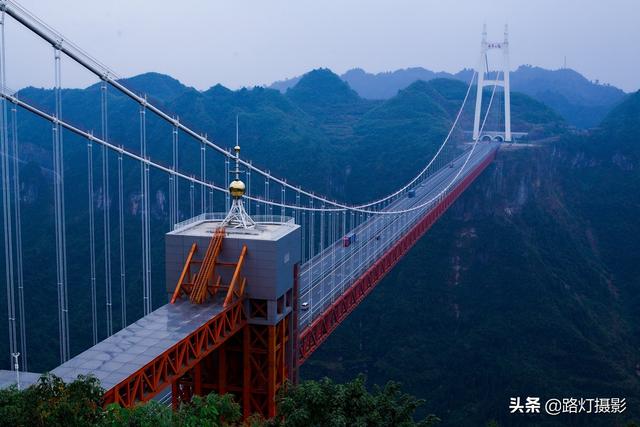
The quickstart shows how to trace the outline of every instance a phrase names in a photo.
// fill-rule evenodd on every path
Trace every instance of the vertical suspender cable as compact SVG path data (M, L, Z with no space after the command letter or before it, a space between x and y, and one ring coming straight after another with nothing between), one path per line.
M269 200L269 183L268 178L265 178L264 185L264 200ZM264 205L264 212L265 216L268 215L267 206L266 202Z
M304 237L304 226L301 221L300 212L299 208L294 210L295 219L295 223L301 227L301 254L302 262L304 262L304 250L305 252L304 245L305 244ZM300 192L296 190L295 198L295 202L297 207L300 207Z
M194 183L192 180L190 183L190 218L193 218L195 214L194 209L195 205L194 204Z
M106 146L102 145L102 172L103 190L102 194L103 214L104 254L105 280L105 290L106 316L107 336L111 336L113 332L112 286L111 267L111 246L110 205L109 160L109 152ZM103 81L101 87L101 117L102 139L108 142L108 112L107 83Z
M66 234L64 188L64 172L62 128L57 120L61 118L62 105L61 100L61 56L60 45L54 46L55 102L56 120L53 124L53 130L54 183L56 235L57 281L59 313L60 359L64 363L69 357L69 338L68 315L67 280L66 245Z
M325 276L324 275L324 263L322 258L323 256L322 251L323 253L325 242L325 212L319 212L320 220L320 233L319 248L320 272L321 277ZM322 209L326 208L324 202L321 206Z
M309 212L309 233L308 244L309 248L308 252L309 272L309 283L312 284L313 282L313 267L314 245L314 223L315 211L311 210ZM312 311L313 309L313 291L310 295L310 301ZM314 207L313 198L309 198L309 204L312 209Z
M342 212L342 236L346 236L347 224L347 212L346 210ZM346 262L342 262L341 265L341 280L344 284L345 276L345 266ZM342 244L341 242L338 244Z
M306 256L307 252L306 243L306 238L305 238L308 228L309 228L306 222L306 212L304 209L301 213L302 219L301 217L301 222L300 224L302 228L301 232L302 238L301 244L302 258L302 263L305 263L307 259Z
M171 166L172 173L169 174L169 228L171 232L176 222L174 219L175 200L174 187L174 182L177 178L174 173L175 171L175 150L172 150L172 168ZM175 129L171 132L175 132Z
M265 178L264 183L264 200L269 200L269 183L268 178ZM266 202L264 205L264 215L267 216L268 214L268 208Z
M247 168L246 175L247 186L246 187L246 192L247 196L251 197L251 175L250 168ZM251 216L251 200L247 200L246 207L247 215Z
M2 179L4 239L5 259L5 270L6 280L9 345L10 355L9 353L10 366L14 366L12 359L17 352L16 318L15 311L15 293L13 251L13 229L10 194L11 190L9 172L9 146L7 123L7 100L3 97L1 101L1 122L0 135ZM6 86L5 67L5 33L4 29L5 23L5 12L3 8L0 19L1 29L0 42L3 46L0 46L0 80L3 91Z
M359 268L363 267L362 266L363 256L363 246L366 241L363 236L359 236L358 240L360 243L358 250L359 255L359 264L360 264ZM364 224L363 213L360 213L360 224ZM365 242L362 241L365 240Z
M209 212L214 212L214 196L213 189L211 188L209 188ZM248 206L248 203L247 204Z
M229 179L230 163L229 156L225 156L225 189L228 189L230 184ZM225 192L225 212L228 212L230 209L230 197L228 193L229 192Z
M87 173L88 193L89 215L89 224L90 262L90 292L91 300L92 322L92 337L94 346L98 342L97 319L96 277L95 240L95 228L93 174L93 143L90 139L87 144Z
M285 188L286 187L282 186L281 191L281 202L282 206L280 208L281 218L281 222L284 222L286 214L285 207L284 207L286 199Z
M173 126L172 133L172 169L174 173L170 175L170 190L169 194L170 198L170 214L171 230L179 220L179 206L178 187L179 183L178 178L175 174L178 167L178 127L177 124Z
M121 151L118 156L118 204L119 234L120 282L121 306L121 327L123 328L127 326L126 305L127 300L126 295L126 283L125 260L124 228L124 199L123 176L123 156Z
M203 143L201 146L200 164L201 162L201 180L206 183L206 165L205 146ZM201 200L201 212L203 215L206 211L206 188L202 185L200 186L201 192L200 196ZM206 135L205 138L206 140Z
M267 176L265 184L266 187L265 192L265 198L266 200L270 200L270 183L269 176ZM274 205L270 204L267 206L269 207L265 206L265 214L270 215L268 216L273 216L273 206ZM268 214L266 211L268 208Z
M149 165L145 163L145 175L146 179L145 184L146 208L146 228L145 232L146 236L146 269L145 269L147 277L147 315L152 311L152 298L151 275L151 259L150 228L151 211L150 206L150 199L149 195L150 191L149 178Z
M332 246L335 241L335 220L333 212L329 212L329 218L330 236L328 244L328 246ZM333 270L335 265L335 250L332 250L331 253L332 258L331 259L331 267L330 271L334 274Z
M149 207L149 187L148 183L149 177L149 169L147 163L141 163L141 190L142 208L141 212L142 228L142 255L143 295L143 312L145 316L151 312L150 277L149 221L150 210ZM140 109L140 133L141 155L145 160L147 158L146 145L146 105L143 104Z
M17 125L17 108L15 104L11 107L12 151L13 149L13 160L14 174L13 178L14 194L15 237L16 245L16 269L15 271L18 288L20 342L22 361L22 370L27 372L28 368L27 352L26 331L26 317L24 301L23 259L22 244L21 219L21 199L20 186L19 157Z

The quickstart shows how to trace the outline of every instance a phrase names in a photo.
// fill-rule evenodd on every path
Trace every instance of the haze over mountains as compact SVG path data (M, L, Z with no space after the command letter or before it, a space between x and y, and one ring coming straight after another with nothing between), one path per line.
M625 92L613 86L590 81L576 71L569 69L547 70L539 67L521 66L510 74L512 91L522 92L550 106L566 119L569 124L582 128L596 127L611 108L623 99ZM443 72L435 72L419 67L415 67L388 72L372 74L358 68L350 70L340 76L345 81L362 97L368 99L387 99L396 95L398 91L418 80L426 81L437 78L448 78L462 80L468 82L474 71L466 69L454 74ZM273 83L270 87L284 91L296 84L300 77L295 77Z

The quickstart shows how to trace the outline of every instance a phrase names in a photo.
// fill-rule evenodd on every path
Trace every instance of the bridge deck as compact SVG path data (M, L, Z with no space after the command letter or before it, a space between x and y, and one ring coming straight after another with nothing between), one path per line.
M299 314L299 327L302 332L330 306L373 264L419 221L424 216L438 207L438 202L429 205L404 215L376 215L359 226L354 230L358 239L348 247L344 247L340 239L300 267L299 287L300 303L307 303L309 308ZM449 185L450 193L482 162L496 150L499 144L495 143L480 143L476 148L465 168L452 186L452 182L468 155L467 150L452 162L453 167L444 167L415 187L415 196L410 198L406 195L393 202L385 210L396 210L409 209L429 201Z
M494 158L499 144L480 144L463 171L446 193L434 203L407 214L409 218L399 219L397 214L391 219L386 216L377 216L361 225L361 234L365 235L344 262L334 264L336 250L346 252L337 246L328 248L327 253L320 253L317 261L325 269L319 280L313 281L312 266L306 266L307 280L301 285L300 300L311 302L311 308L301 315L299 329L298 363L303 363L309 356L358 305L385 275L435 222ZM445 168L428 179L417 188L415 198L403 197L391 205L403 209L431 200L447 187L447 175L455 178L456 163L452 168ZM314 300L314 288L318 289L320 299L316 304ZM350 268L340 271L341 267L347 262ZM304 270L299 278L303 279ZM463 160L459 158L455 163Z
M59 376L66 382L75 380L77 376L91 374L98 378L105 389L110 389L126 379L204 325L222 311L222 303L195 305L186 300L163 306L76 356L54 369L52 373Z

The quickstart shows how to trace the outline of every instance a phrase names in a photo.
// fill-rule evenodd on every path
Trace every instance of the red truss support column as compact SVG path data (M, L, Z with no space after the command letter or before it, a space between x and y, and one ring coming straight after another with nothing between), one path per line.
M459 196L494 159L497 151L493 151L453 189L405 235L401 238L386 252L335 301L326 311L302 332L299 338L297 356L299 365L303 363L327 338L373 289L380 281L453 203Z
M213 392L221 394L232 393L241 404L244 418L256 413L268 418L276 416L276 396L292 374L289 364L291 349L287 349L291 341L291 313L274 325L245 324L243 328L223 344L193 367L173 384L173 404L175 409L182 402L189 402L193 395L201 395Z
M243 363L244 361L243 415L247 417L254 413L258 413L269 418L276 415L276 399L277 395L288 379L290 369L287 362L287 346L290 340L290 329L292 316L290 313L275 325L267 325L247 324L244 329Z

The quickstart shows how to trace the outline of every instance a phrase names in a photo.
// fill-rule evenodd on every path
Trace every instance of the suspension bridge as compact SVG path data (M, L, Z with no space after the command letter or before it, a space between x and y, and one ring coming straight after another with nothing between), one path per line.
M234 150L228 150L132 90L113 71L13 1L0 1L0 73L1 93L0 136L9 362L10 370L0 372L0 386L16 382L23 387L38 379L27 367L34 352L51 351L27 340L30 317L25 308L26 288L34 291L40 286L56 286L59 364L51 372L70 382L80 375L95 375L106 390L105 403L133 404L163 397L174 405L207 392L236 393L246 416L257 412L269 417L275 415L275 396L287 381L297 382L298 369L493 160L502 141L511 142L507 30L502 41L489 44L484 30L479 63L449 131L422 170L406 184L384 197L358 204L337 201L296 186L241 157L238 139ZM25 284L18 115L47 123L51 145L54 227L55 283ZM90 302L90 324L70 325L68 234L67 227L70 184L63 179L73 165L65 165L65 146L82 143L86 144L87 220L88 226L86 291ZM11 67L5 52L9 41L5 29L8 24L21 27L50 47L54 73L53 108L34 105L6 86ZM82 67L99 81L99 133L65 118L62 79L65 61ZM140 138L135 144L111 137L109 102L113 93L123 97L137 110L133 119ZM140 248L128 254L127 178L138 175L136 202ZM151 211L152 189L159 185L168 190L168 229L159 230ZM484 129L499 86L504 96L504 131ZM477 91L472 138L465 138L459 121L475 85ZM147 130L151 121L162 124L169 142L161 156L156 151ZM487 50L496 49L503 53L503 68L491 79L484 79L488 71ZM93 344L79 352L71 350L76 329L87 328ZM164 260L153 259L152 233L166 233ZM129 301L129 283L140 283L142 300ZM199 163L180 157L186 145L199 151ZM142 307L142 317L135 320L127 310L134 303ZM487 107L482 110L483 87L492 87ZM126 265L134 257L139 258L139 271L131 272ZM166 290L166 299L153 298L153 287ZM154 269L164 270L165 282L154 281Z

